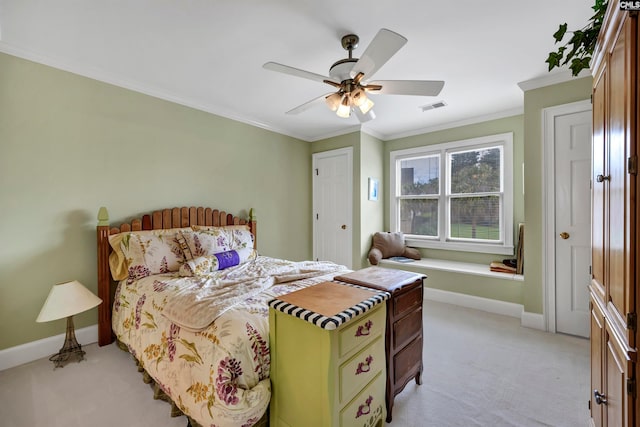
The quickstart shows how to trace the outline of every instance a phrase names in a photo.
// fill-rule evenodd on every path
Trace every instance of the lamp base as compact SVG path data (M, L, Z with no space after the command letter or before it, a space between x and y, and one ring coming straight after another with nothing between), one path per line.
M68 361L71 355L75 355L80 363L80 361L84 360L85 351L83 351L81 346L76 340L74 326L72 316L68 316L67 319L67 324L65 340L63 346L58 353L50 357L49 360L55 363L54 369L60 367L64 367L64 363Z

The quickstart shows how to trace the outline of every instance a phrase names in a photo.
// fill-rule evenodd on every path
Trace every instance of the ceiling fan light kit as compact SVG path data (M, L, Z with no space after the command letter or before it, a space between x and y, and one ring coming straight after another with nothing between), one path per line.
M330 110L336 112L337 117L349 118L352 112L356 107L360 110L362 114L367 114L374 105L374 102L369 99L362 88L358 88L350 92L342 92L340 91L326 96L325 101Z
M338 60L330 67L329 77L273 62L266 62L262 68L329 84L338 90L334 93L326 94L305 103L287 112L287 114L298 114L317 104L324 103L341 118L349 118L353 111L361 123L374 119L373 102L366 93L373 93L402 95L437 96L444 86L444 81L400 80L392 80L369 82L377 70L385 64L408 40L404 37L392 31L383 28L375 36L360 58L353 58L353 50L358 47L359 37L354 34L349 34L342 37L341 42L343 48L348 51L348 58Z

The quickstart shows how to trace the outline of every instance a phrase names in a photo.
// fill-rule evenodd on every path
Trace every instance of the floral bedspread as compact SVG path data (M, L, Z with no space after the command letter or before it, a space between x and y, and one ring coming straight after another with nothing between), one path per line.
M295 262L259 256L254 260L239 266L219 271L205 277L181 277L176 273L153 275L128 284L125 280L118 286L114 305L112 325L117 337L183 412L202 425L212 427L251 426L259 420L267 409L271 395L269 376L270 365L267 302L276 297L332 278L347 271L346 267L326 262ZM171 321L163 311L170 304L172 314L181 313L172 302L175 298L191 301L208 300L207 304L220 308L215 300L226 294L232 298L229 304L223 303L218 317L209 319L202 329L182 327ZM241 284L241 289L255 289L240 300L236 293L227 291L233 283ZM215 290L220 287L226 288L222 293ZM200 314L203 304L197 304Z

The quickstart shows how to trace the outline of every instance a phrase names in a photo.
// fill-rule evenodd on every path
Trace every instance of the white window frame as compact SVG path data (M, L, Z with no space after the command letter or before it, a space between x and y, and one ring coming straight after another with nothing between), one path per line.
M397 166L401 160L430 155L440 155L440 174L439 181L440 189L438 199L439 216L437 237L424 236L405 234L405 240L408 246L469 252L477 252L506 255L513 255L514 248L513 243L513 133L500 134L393 151L390 154L390 225L391 231L400 231L399 218L400 171ZM499 217L502 240L495 242L485 240L479 241L462 241L458 239L448 239L450 188L448 180L448 154L466 150L487 148L502 146L502 166L503 170L502 201L502 207Z

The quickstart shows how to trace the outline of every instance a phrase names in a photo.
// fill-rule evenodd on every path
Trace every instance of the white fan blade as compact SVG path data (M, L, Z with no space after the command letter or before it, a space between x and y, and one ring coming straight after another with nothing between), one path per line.
M324 82L324 80L332 81L332 79L326 76L299 69L285 65L273 62L268 62L263 65L265 69L283 73L287 74L320 82Z
M392 31L382 28L376 35L354 66L350 74L352 78L356 76L360 72L364 73L366 79L371 78L379 68L380 68L408 41L404 37Z
M438 96L444 85L444 81L432 81L410 80L384 80L372 82L369 84L380 85L383 87L379 90L366 91L367 93L376 94L403 95L432 96Z
M357 117L360 122L361 123L365 123L371 120L375 119L376 115L372 109L370 110L365 114L362 113L359 108L355 107L353 110L356 114Z
M286 112L286 114L291 114L293 115L301 113L315 106L325 103L325 98L333 93L328 93L317 98L311 100L293 109Z

